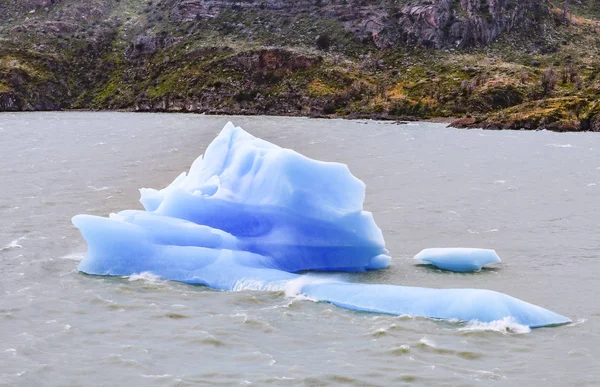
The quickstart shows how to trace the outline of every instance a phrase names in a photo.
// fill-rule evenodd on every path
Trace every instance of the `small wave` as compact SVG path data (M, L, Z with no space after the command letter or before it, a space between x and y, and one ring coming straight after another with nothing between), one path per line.
M391 348L389 352L394 355L401 355L406 354L410 352L410 346L405 344L399 346Z
M531 328L525 325L518 324L512 317L506 317L503 319L485 323L477 320L473 320L469 322L463 327L458 329L459 331L468 332L476 332L493 331L502 333L507 334L525 334L531 332Z
M377 329L370 331L369 334L370 336L377 337L384 336L388 334L388 332L386 328L377 328Z
M394 316L395 319L400 320L414 320L415 318L416 317L408 314L400 314L402 315Z
M501 375L491 371L483 370L475 370L476 380L481 380L482 377L488 380L492 380L497 381L506 379L506 376Z
M574 147L570 144L547 144L545 145L549 147L562 148L570 148Z
M494 184L504 184L507 182L504 180L496 180L495 179Z
M433 348L437 348L436 344L431 340L426 337L424 337L419 340L420 345L427 347Z
M0 251L9 250L11 249L22 248L22 245L19 244L19 242L27 238L24 236L22 236L12 241L8 244L1 248Z
M125 358L125 357L119 354L110 354L104 358L114 364L120 364L128 366L132 366L140 368L145 368L143 364L134 359L129 358Z

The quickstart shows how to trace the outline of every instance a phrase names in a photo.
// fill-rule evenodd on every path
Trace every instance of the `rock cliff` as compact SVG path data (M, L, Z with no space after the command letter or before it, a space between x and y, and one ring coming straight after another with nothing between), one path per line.
M509 31L518 26L525 28L535 27L538 22L549 14L549 0L445 0L411 1L321 0L286 1L276 0L259 1L249 0L229 1L225 0L172 0L163 5L169 12L170 21L174 23L189 22L217 17L223 10L234 8L242 12L250 10L275 13L282 17L291 16L301 12L326 16L338 21L349 31L362 38L371 38L377 46L386 48L401 44L414 44L430 47L440 48L448 46L465 47L476 45L487 45L501 34Z

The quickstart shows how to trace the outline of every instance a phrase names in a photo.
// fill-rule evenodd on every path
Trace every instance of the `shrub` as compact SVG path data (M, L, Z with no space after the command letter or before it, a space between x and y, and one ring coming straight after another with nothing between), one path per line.
M328 51L331 45L331 39L327 33L323 33L325 34L320 34L316 39L316 45L319 50Z

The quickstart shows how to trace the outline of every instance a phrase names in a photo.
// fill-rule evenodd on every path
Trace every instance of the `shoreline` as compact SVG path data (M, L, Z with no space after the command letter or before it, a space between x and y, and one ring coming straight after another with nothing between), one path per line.
M120 109L59 109L37 110L0 110L0 114L7 113L13 113L66 112L124 113L134 113L138 114L151 113L174 114L204 115L209 116L257 116L280 117L289 117L315 119L333 119L356 120L367 120L393 122L400 124L408 122L422 122L443 123L450 124L459 118L456 117L442 117L428 118L413 116L392 116L385 114L364 114L334 115L314 114L310 115L302 114L291 114L283 112L277 114L241 111L214 111L216 110L198 112L194 111L178 110L162 110L164 109L150 110Z
M600 132L600 118L593 117L599 122L593 122L592 117L580 120L567 120L550 122L546 125L547 117L536 117L536 121L530 120L496 121L491 117L429 117L407 116L392 116L388 114L378 113L369 114L365 113L352 113L347 115L301 114L293 114L282 112L277 114L242 111L221 111L213 110L200 112L183 110L166 110L162 109L150 110L122 109L56 109L54 110L5 110L0 113L55 112L90 112L123 113L141 113L188 114L215 116L260 116L283 117L293 117L315 119L371 120L394 123L399 125L411 122L422 122L444 124L448 127L460 129L502 130L525 131L536 131L545 130L564 133L569 132Z

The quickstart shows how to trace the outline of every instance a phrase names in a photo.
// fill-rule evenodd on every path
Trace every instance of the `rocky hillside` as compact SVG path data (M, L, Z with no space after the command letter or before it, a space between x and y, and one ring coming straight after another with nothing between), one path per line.
M600 40L599 9L595 0L571 0L552 3L546 0L235 0L84 0L0 0L0 110L121 109L144 111L181 111L215 113L269 114L392 118L462 116L461 126L549 128L557 130L595 129L596 99L600 90L600 67L596 55Z

